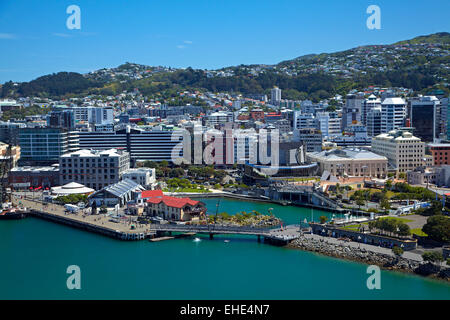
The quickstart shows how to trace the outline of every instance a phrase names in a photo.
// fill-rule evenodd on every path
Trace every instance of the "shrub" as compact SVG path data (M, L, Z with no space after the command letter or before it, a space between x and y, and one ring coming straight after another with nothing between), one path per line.
M443 257L441 253L436 251L427 251L422 254L422 257L425 262L426 261L434 263L435 262L439 262L443 261Z

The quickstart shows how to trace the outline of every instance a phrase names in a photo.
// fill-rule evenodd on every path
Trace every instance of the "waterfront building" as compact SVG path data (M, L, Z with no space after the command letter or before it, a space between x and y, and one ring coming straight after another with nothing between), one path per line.
M385 157L366 150L355 148L346 148L344 149L335 149L327 151L308 153L306 156L308 161L313 162L317 162L319 165L321 175L325 170L336 176L364 176L380 178L385 178L387 173L387 167L388 159Z
M90 188L98 190L108 185L116 183L121 180L124 172L130 168L130 154L122 149L98 150L89 150L83 149L78 151L62 155L59 160L60 174L60 184L62 185L71 182L77 182L85 185Z
M78 132L69 131L59 128L19 128L19 143L21 150L21 157L19 161L19 165L29 165L33 166L38 165L49 165L58 163L60 155L78 150L79 150L79 141Z
M424 164L425 144L419 138L412 135L411 128L403 128L398 130L392 130L388 133L384 133L372 138L372 150L373 152L387 157L391 168L400 172L406 172L414 169Z
M36 188L39 187L45 188L54 186L59 185L59 167L57 164L50 166L32 166L16 167L11 169L8 174L8 180L11 187L16 190L19 189L27 189L30 187Z
M122 207L126 205L130 201L134 200L140 192L146 189L134 181L129 179L125 179L109 186L104 187L100 190L95 192L88 197L89 204L92 205L95 201L98 208L103 205L109 207Z
M420 97L410 100L410 117L411 125L414 129L413 134L425 142L433 142L437 139L439 139L440 129L440 100L433 96L423 96L425 97Z
M381 133L388 133L389 131L398 129L404 126L404 121L406 117L406 102L401 98L393 97L384 99L381 105Z
M167 220L186 221L197 220L202 217L205 217L206 211L207 211L204 202L193 200L189 198L180 198L162 195L148 198L146 200L145 215L154 217L157 216Z
M81 184L75 182L71 182L62 186L58 186L54 187L51 188L51 193L56 196L65 196L77 194L78 195L88 195L94 192L95 190L91 188L89 188Z
M156 169L154 168L131 168L129 169L124 171L122 175L123 180L124 179L129 179L134 181L141 185L147 189L152 189L155 187L156 183Z

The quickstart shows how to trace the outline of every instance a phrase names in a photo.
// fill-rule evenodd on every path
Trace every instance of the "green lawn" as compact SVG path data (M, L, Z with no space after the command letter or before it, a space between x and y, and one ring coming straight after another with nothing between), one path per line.
M428 236L427 234L423 232L420 228L417 228L409 230L411 231L411 234L415 234L419 236L424 236L424 237Z

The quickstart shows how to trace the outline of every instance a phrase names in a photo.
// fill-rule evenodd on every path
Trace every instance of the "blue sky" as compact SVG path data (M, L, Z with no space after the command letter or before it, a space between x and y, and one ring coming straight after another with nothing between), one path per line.
M232 65L265 63L272 64L306 54L339 51L366 44L387 44L421 35L450 30L450 0L368 0L270 0L99 0L0 0L0 81L28 81L45 74L62 71L71 71L83 73L105 67L115 67L127 61L150 65L215 69ZM74 4L81 8L81 30L70 30L65 26L68 15L65 8ZM370 5L378 5L381 10L381 30L369 30L366 26L367 15L366 8Z

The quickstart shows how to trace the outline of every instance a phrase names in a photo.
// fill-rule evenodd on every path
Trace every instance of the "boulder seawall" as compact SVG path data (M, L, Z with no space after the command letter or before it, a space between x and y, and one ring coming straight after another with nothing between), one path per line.
M443 280L450 281L450 268L426 262L421 262L403 257L399 257L391 255L370 251L366 249L350 247L342 244L334 244L326 242L326 238L322 239L314 239L303 236L294 240L287 245L288 247L317 253L329 256L363 263L371 265L376 265L384 269L402 271L435 278Z

